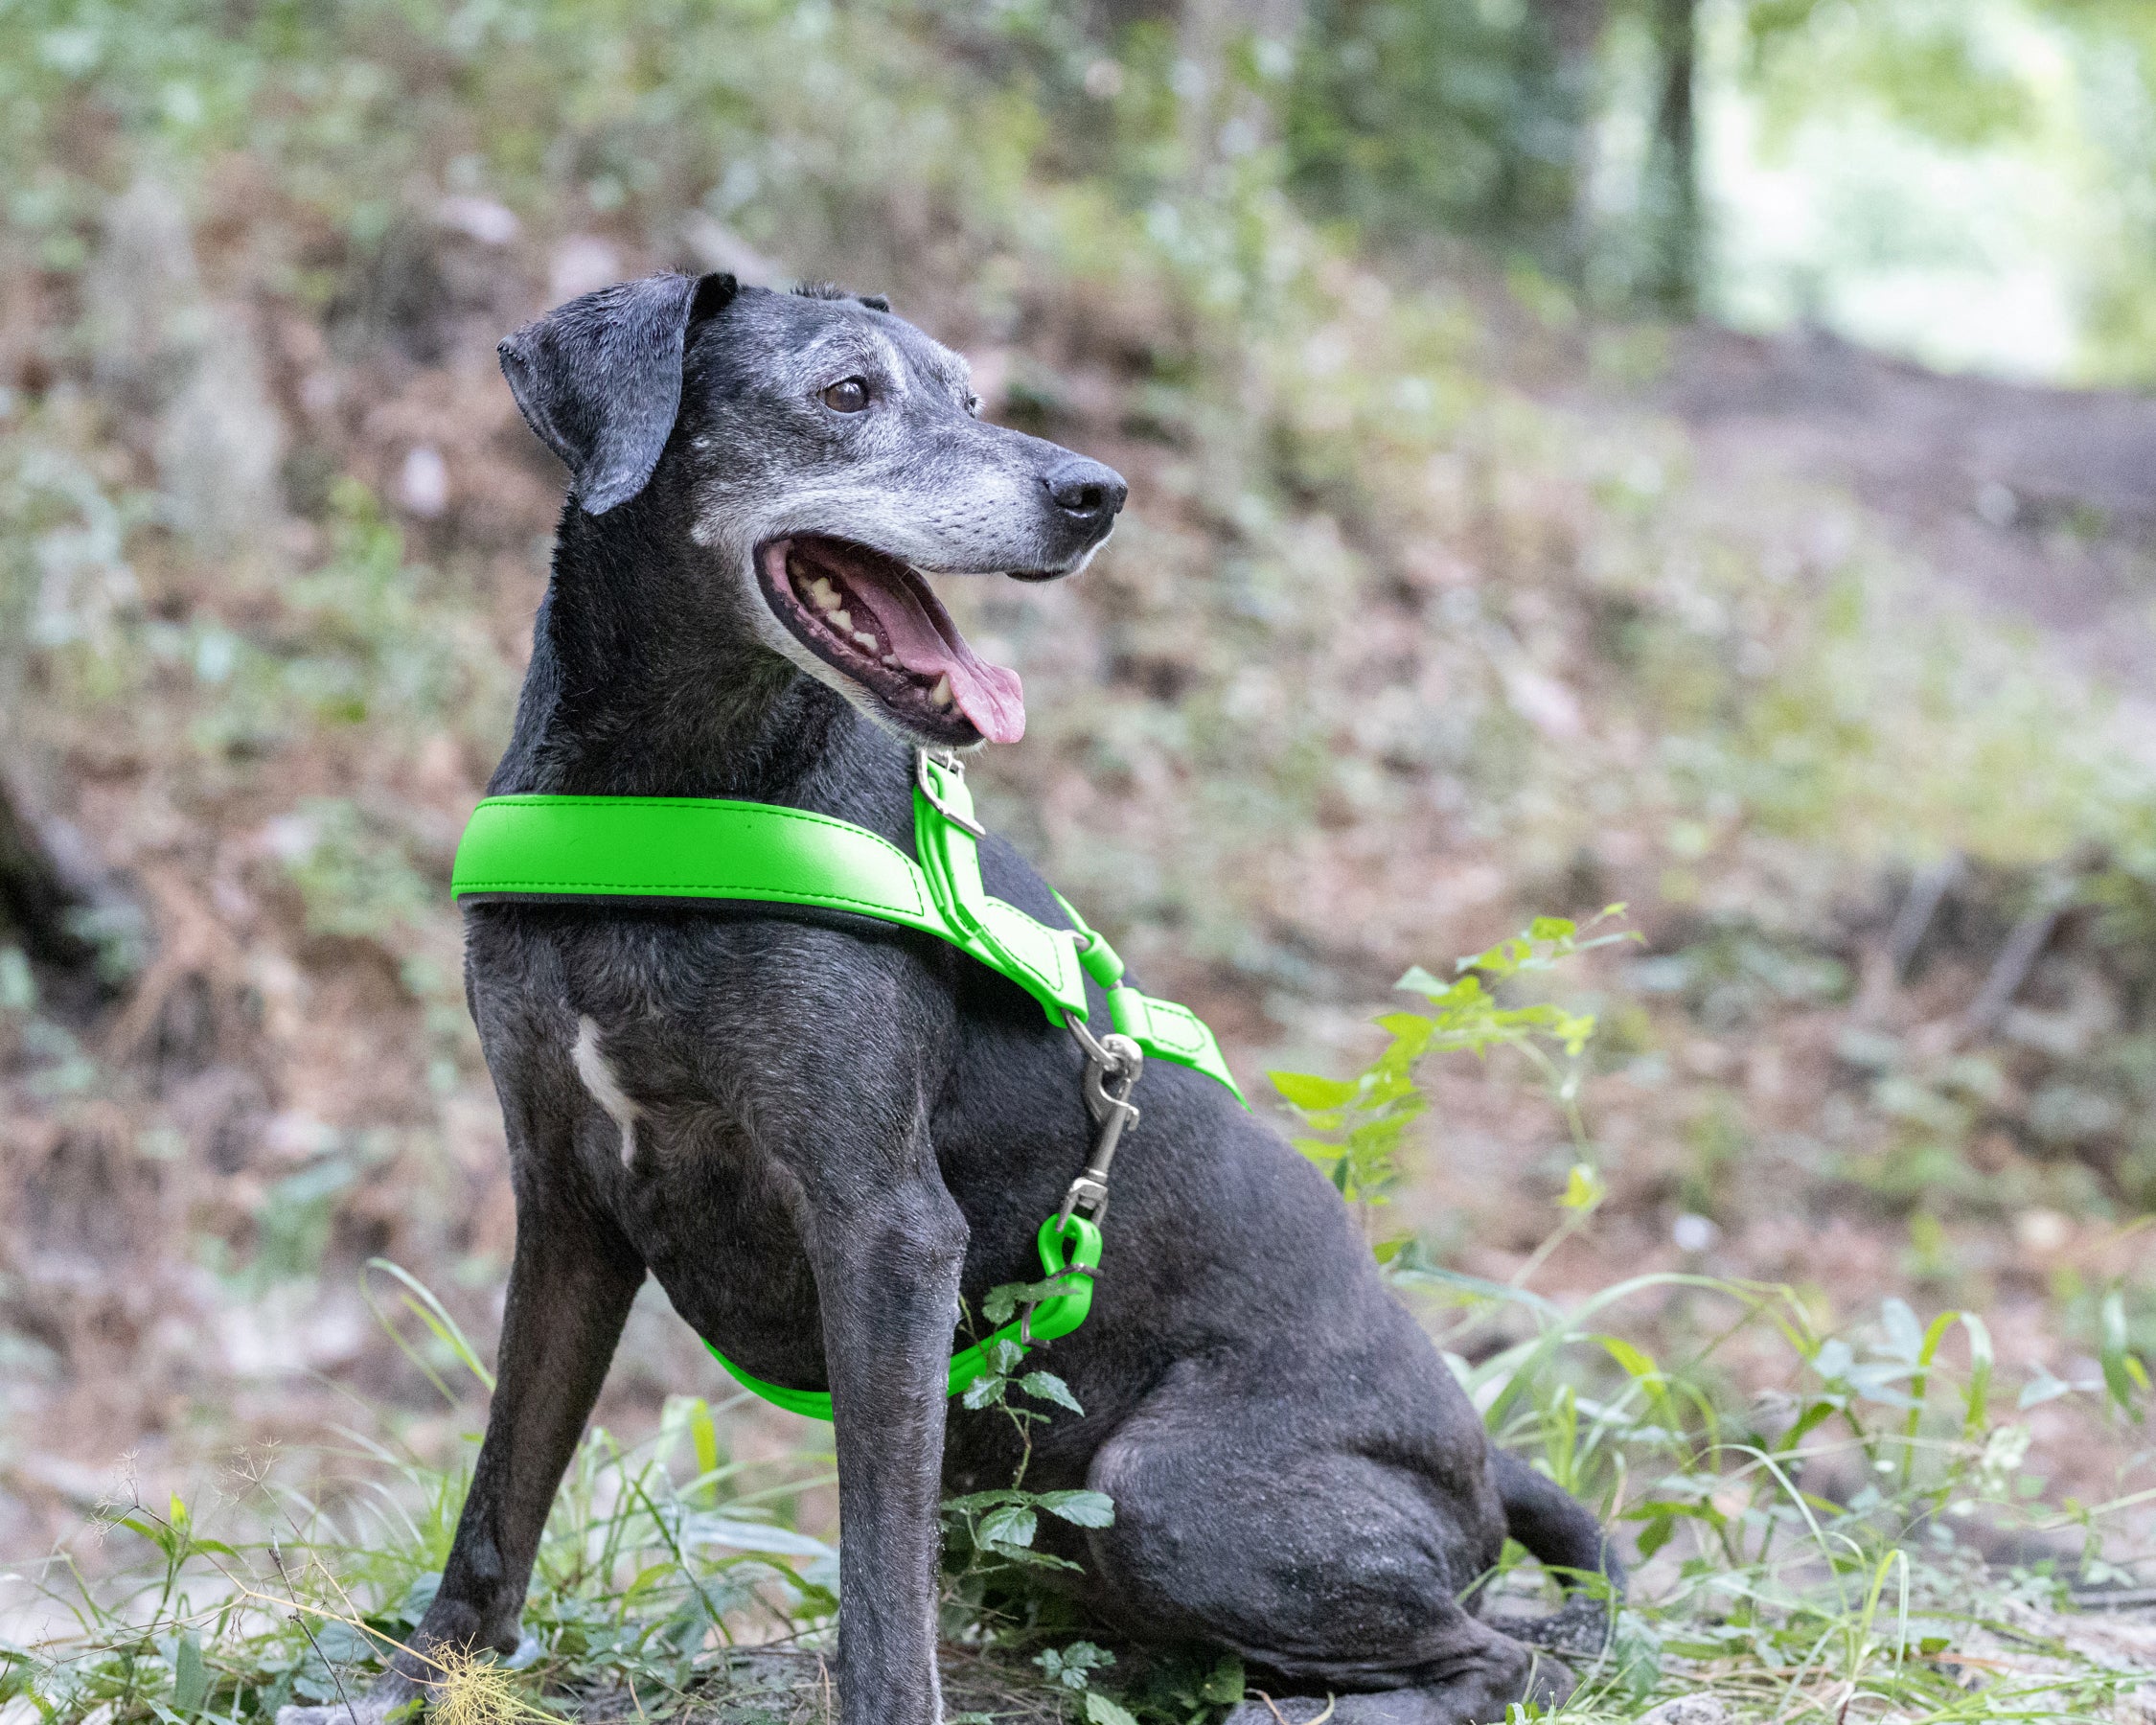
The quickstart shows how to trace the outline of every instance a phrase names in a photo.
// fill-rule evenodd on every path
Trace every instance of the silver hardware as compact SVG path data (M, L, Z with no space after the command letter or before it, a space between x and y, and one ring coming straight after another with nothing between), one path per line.
M1104 1060L1089 1061L1084 1084L1087 1106L1096 1123L1104 1125L1113 1111L1134 1110L1126 1100L1142 1070L1144 1058L1141 1046L1133 1039L1115 1032L1100 1040ZM1116 1086L1112 1094L1108 1088L1110 1084Z
M986 829L969 816L959 814L941 799L929 774L929 750L916 748L916 784L930 806L946 818L977 839L986 838ZM943 750L935 757L938 765L954 777L963 779L964 762L952 751Z
M1113 1058L1101 1041L1093 1037L1084 1019L1074 1013L1066 1012L1066 1024L1080 1046L1089 1066L1108 1067L1113 1064Z
M1144 1053L1135 1040L1115 1031L1096 1040L1078 1016L1067 1015L1067 1022L1088 1056L1083 1093L1087 1108L1097 1128L1092 1153L1085 1170L1071 1182L1059 1215L1059 1226L1082 1209L1097 1224L1106 1213L1109 1172L1124 1132L1136 1128L1141 1111L1128 1100L1143 1070Z
M1127 1066L1133 1084L1142 1070L1144 1058L1142 1047L1135 1039L1115 1031L1096 1040L1084 1018L1074 1013L1066 1013L1065 1022L1085 1053L1089 1067L1097 1068L1112 1075L1118 1075Z

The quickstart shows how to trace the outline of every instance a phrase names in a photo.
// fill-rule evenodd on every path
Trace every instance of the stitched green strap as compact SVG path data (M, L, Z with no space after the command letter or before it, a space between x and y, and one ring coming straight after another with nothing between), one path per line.
M917 855L926 885L954 941L986 965L1033 993L1059 1025L1067 1013L1086 1018L1085 977L1069 933L1048 928L1014 906L987 894L980 874L977 836L960 823L974 819L972 797L962 775L931 757L922 760L921 770L936 793L932 800L917 782L914 792Z
M763 804L712 799L609 796L513 795L488 798L476 806L453 863L452 893L737 899L838 908L942 934L945 929L919 868L896 847L864 828L810 812Z
M1154 1056L1193 1067L1241 1095L1209 1030L1187 1009L1121 985L1122 961L1072 914L1089 948L984 891L975 838L916 790L918 863L875 833L831 816L772 805L716 799L516 795L482 800L466 829L453 868L452 895L665 898L776 903L843 911L909 927L944 939L1029 992L1055 1024L1087 1014L1084 980L1089 973L1110 994L1112 1023ZM971 820L972 804L961 776L931 761L927 771L943 806Z
M1108 993L1112 1028L1138 1041L1147 1052L1187 1064L1217 1077L1242 1097L1227 1071L1218 1046L1208 1026L1185 1006L1146 995L1122 983L1124 961L1105 938L1092 930L1071 905L1057 892L1058 901L1086 943L1079 957L1086 972Z

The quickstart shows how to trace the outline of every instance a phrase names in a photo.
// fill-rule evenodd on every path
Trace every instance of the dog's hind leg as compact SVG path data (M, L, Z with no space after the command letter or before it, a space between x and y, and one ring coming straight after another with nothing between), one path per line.
M1337 1696L1342 1725L1457 1725L1500 1719L1516 1700L1553 1705L1573 1688L1566 1668L1475 1617L1460 1598L1499 1554L1505 1530L1479 1423L1462 1400L1456 1412L1409 1385L1401 1402L1352 1427L1305 1414L1325 1408L1325 1389L1221 1364L1180 1368L1096 1455L1089 1482L1114 1499L1115 1524L1089 1538L1094 1609L1134 1639L1221 1646L1244 1658L1255 1686L1276 1696ZM1262 1702L1237 1725L1275 1725Z
M611 1223L581 1206L543 1204L538 1192L526 1192L519 1209L494 1392L481 1451L438 1591L410 1643L356 1708L283 1709L278 1725L368 1725L416 1699L440 1669L437 1658L446 1649L514 1651L531 1569L552 1501L601 1387L645 1266Z

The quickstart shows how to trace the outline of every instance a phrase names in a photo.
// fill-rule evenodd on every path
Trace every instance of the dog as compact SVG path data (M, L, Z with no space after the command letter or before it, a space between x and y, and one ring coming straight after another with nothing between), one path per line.
M442 1648L512 1649L541 1528L647 1274L698 1333L757 1378L832 1394L842 1530L837 1669L844 1725L935 1725L940 1496L1008 1484L1019 1452L1010 1422L950 1404L945 1383L960 1301L1035 1276L1033 1234L1088 1158L1080 1051L1018 987L936 939L892 926L740 905L568 904L467 899L467 994L505 1117L517 1222L492 1413L450 1554L423 1624L361 1710L375 1719L418 1697ZM912 851L914 750L1017 741L1024 721L1021 681L966 644L926 578L1054 580L1081 571L1111 534L1128 488L1111 468L980 417L965 362L871 297L666 273L576 298L509 336L499 356L521 415L572 475L513 734L489 793L655 795L773 802L842 817ZM1594 1517L1542 1475L1498 1450L1436 1350L1388 1290L1338 1195L1276 1132L1197 1071L1156 1062L1137 1086L1144 1120L1122 1146L1090 1320L1049 1356L1084 1409L1038 1431L1027 1485L1108 1493L1112 1526L1059 1531L1090 1620L1134 1644L1234 1652L1279 1696L1334 1697L1340 1725L1438 1725L1501 1718L1512 1700L1560 1700L1571 1678L1472 1608L1508 1532L1551 1569L1622 1581ZM981 843L986 888L1057 929L1072 926L1055 897L1008 843ZM282 1725L333 1725L345 1709L291 1709Z

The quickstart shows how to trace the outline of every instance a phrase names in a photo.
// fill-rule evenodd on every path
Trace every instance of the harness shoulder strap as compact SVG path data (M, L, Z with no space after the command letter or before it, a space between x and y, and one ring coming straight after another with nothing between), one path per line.
M1087 973L1108 995L1112 1028L1137 1041L1149 1057L1164 1058L1195 1069L1227 1087L1248 1109L1211 1029L1188 1007L1145 994L1123 981L1126 967L1119 954L1095 931L1059 891L1055 898L1078 932L1080 962Z
M1002 953L1004 961L991 964L1017 980L1021 968L1044 978L1052 965L1066 1011L1087 1018L1083 980L1088 975L1108 993L1112 1028L1136 1040L1147 1054L1194 1068L1218 1081L1245 1102L1211 1032L1187 1007L1150 997L1124 983L1124 961L1059 892L1055 896L1077 934L1049 928L1015 906L988 896L981 882L976 846L982 835L960 767L924 751L917 758L916 806L917 845L931 892L953 918L977 931L982 943Z
M1028 990L1046 1009L1051 1022L1061 1026L1068 1016L1087 1017L1085 978L1068 932L1048 928L1014 906L990 896L983 886L978 856L979 828L961 769L923 751L918 757L915 788L916 847L929 892L951 925L962 933L961 943L980 960Z

